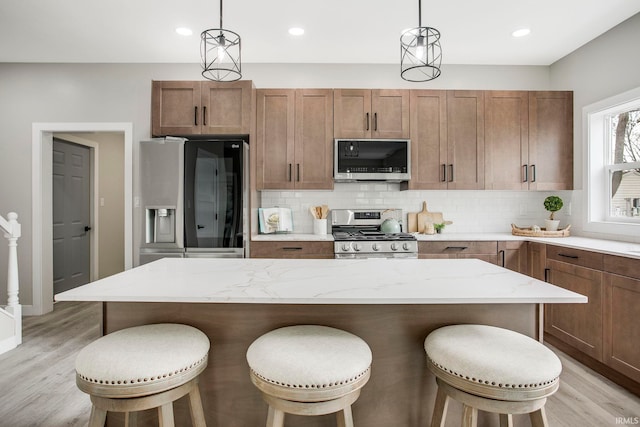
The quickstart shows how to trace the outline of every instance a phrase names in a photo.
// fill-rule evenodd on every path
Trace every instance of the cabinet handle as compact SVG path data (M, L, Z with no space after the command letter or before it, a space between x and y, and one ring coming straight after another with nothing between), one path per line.
M297 172L296 170L297 174L297 178L296 181L300 182L300 164L298 163L296 164Z
M204 106L203 109L203 126L206 126L207 124L206 119L207 115L206 110L206 106Z
M369 114L367 111L366 116L366 129L368 132L369 128Z
M521 182L527 182L528 180L528 164L527 166L526 164L522 166L523 170L523 181Z
M550 283L549 278L549 274L550 270L549 268L545 268L544 271L544 281L548 283Z
M532 174L532 178L531 182L536 182L536 167L535 165L531 165Z
M558 256L566 258L575 259L579 259L579 256L565 254L559 253Z
M447 250L457 250L462 251L468 249L468 246L448 246L444 249Z
M378 112L374 113L374 131L377 131L377 113Z
M441 182L446 182L446 164L442 164L442 175Z
M290 162L288 165L288 181L291 182L292 180L292 165Z
M505 252L504 250L500 250L499 252L501 259L501 266L504 267L505 267Z
M296 251L301 250L304 248L300 247L283 247L282 250L285 251Z
M450 171L449 182L453 182L454 180L454 168L453 164L451 164L449 165Z
M198 120L197 122L198 116L198 108L196 105L194 108L194 125L197 126L198 124Z

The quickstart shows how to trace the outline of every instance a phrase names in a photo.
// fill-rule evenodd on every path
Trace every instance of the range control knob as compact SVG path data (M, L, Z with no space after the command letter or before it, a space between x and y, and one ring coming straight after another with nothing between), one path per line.
M342 246L342 250L346 252L348 252L350 249L350 245L347 243L343 243Z
M391 250L395 251L398 250L398 244L396 243L392 243L390 246Z
M373 251L378 251L380 249L380 245L376 243L375 242L372 246Z
M410 250L410 244L405 242L403 245L403 249L406 250Z
M361 250L361 245L359 243L355 243L353 246L354 251L358 252L359 251Z

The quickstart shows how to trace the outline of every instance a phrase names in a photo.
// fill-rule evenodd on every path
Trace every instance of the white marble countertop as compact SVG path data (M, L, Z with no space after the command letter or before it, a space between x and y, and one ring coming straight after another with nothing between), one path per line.
M619 241L590 238L575 236L552 238L544 238L515 236L510 233L445 233L440 234L428 235L415 233L418 241L533 241L560 246L600 252L608 254L640 259L640 243L634 243ZM325 235L303 234L279 234L277 235L259 235L252 237L252 240L261 241L333 241L331 234Z
M367 259L351 260L329 259L187 259L165 258L56 295L55 301L167 302L327 304L481 304L524 303L582 303L588 301L586 297L486 262L474 259L451 259L429 260L405 259Z

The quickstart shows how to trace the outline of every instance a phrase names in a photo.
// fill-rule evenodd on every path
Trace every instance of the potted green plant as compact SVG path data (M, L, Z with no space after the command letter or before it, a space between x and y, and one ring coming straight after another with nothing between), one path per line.
M553 195L547 197L544 201L544 206L546 210L550 212L549 218L545 220L545 227L547 231L557 231L560 221L554 219L554 213L560 210L563 206L563 202L561 198L557 196Z
M445 223L434 223L433 225L436 232L437 233L439 234L442 233L442 232L445 227Z

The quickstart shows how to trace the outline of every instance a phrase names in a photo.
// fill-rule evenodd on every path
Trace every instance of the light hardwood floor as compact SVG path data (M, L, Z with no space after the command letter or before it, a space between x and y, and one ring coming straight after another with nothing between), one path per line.
M100 336L101 305L97 303L60 302L55 304L53 313L42 316L25 318L23 324L23 344L16 349L0 356L0 427L40 427L87 426L91 405L88 396L78 390L75 384L74 362L77 352L87 344ZM546 407L549 425L559 427L578 427L589 426L598 427L640 424L640 398L632 394L554 349L561 358L563 365L560 390L548 400ZM447 426L459 426L459 419L447 419ZM497 425L498 418L488 418L493 425ZM425 426L429 424L425 419Z

